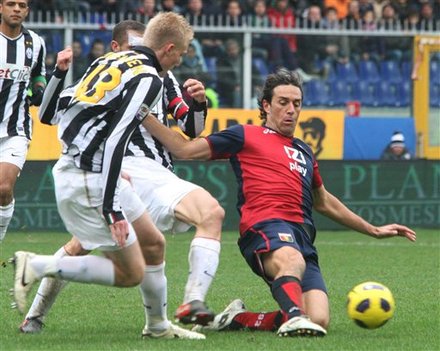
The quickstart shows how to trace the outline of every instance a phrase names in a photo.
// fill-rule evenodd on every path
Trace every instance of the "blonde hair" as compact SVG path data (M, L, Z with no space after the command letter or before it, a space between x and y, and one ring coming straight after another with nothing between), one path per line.
M171 12L160 12L151 19L148 22L144 33L143 40L144 45L154 50L158 50L168 43L173 43L178 47L183 47L191 41L194 35L194 31L186 18L181 15Z

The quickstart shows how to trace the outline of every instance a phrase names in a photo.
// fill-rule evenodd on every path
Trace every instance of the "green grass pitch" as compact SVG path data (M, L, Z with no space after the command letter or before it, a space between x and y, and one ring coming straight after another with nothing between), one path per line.
M0 350L159 350L223 351L234 350L391 350L440 350L440 230L419 230L416 244L400 238L377 240L352 232L319 232L316 242L322 270L328 286L331 308L331 326L326 337L318 339L298 338L281 338L270 332L209 332L205 341L170 340L142 340L140 334L145 322L138 288L123 289L73 283L69 284L59 297L47 319L42 333L38 335L24 335L19 333L17 328L23 317L10 308L11 297L8 290L12 287L12 266L1 267L0 304L1 317ZM248 310L267 311L278 309L266 285L250 271L240 254L236 244L237 233L227 232L223 234L221 259L217 275L207 298L210 307L219 313L234 298L244 299ZM364 330L349 320L345 312L346 295L353 286L367 280L377 281L389 286L396 300L396 311L393 318L384 326L376 330ZM167 272L169 301L168 312L170 319L181 301L187 274L187 253L192 233L167 235ZM47 254L53 253L70 237L66 234L54 233L18 233L10 232L0 246L2 260L7 259L17 250L27 250Z

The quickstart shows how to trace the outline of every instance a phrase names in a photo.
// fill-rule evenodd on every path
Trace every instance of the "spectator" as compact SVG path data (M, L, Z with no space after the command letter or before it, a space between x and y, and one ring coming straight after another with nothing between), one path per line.
M391 2L396 11L397 15L399 18L401 22L403 22L408 19L410 3L408 0L391 0Z
M292 55L288 43L285 38L275 35L260 33L254 33L252 36L252 53L254 57L259 57L267 60L269 68L272 71L278 67L291 67L295 61L295 59ZM254 11L251 24L256 27L271 27L273 26L271 21L267 14L266 2L263 0L256 0L254 6Z
M158 12L158 11L155 0L142 0L142 5L138 7L136 12L147 19L154 17Z
M208 10L203 3L202 0L188 0L185 9L184 7L183 15L187 18L191 25L201 25L203 20L203 16L209 15L209 11ZM207 20L206 17L205 20Z
M332 36L329 35L324 37L325 45L325 56L324 58L326 62L332 64L341 59L349 56L350 47L349 44L349 40L347 36L336 35ZM325 10L324 27L327 29L337 31L341 28L341 26L336 8L332 7L327 7Z
M72 66L72 75L73 81L75 81L82 77L89 65L88 63L88 59L83 55L83 50L81 42L77 40L74 40L72 44L72 51L73 55Z
M88 55L87 56L87 65L89 65L96 59L104 55L106 51L105 44L101 39L97 38L92 42L92 43L90 51Z
M273 6L268 8L267 11L268 17L270 18L272 26L279 28L294 28L296 23L296 19L295 14L293 8L289 4L288 0L275 0ZM291 70L297 69L297 60L296 56L297 50L297 39L295 35L283 34L278 35L287 41L288 47L285 51L284 41L278 41L281 46L280 51L284 52L282 56L283 61L282 66L283 66Z
M297 39L298 53L298 64L307 74L318 74L321 68L321 60L325 59L325 46L326 36L318 35L299 35ZM306 17L303 23L303 27L312 29L319 28L323 25L322 19L321 8L317 5L312 5L305 10Z
M196 48L194 44L195 43L191 43L188 48L186 55L183 56L181 64L173 70L174 74L179 82L185 82L188 78L193 78L195 77L206 85L209 80L209 75L205 71L203 65L200 58L197 54Z
M414 30L420 30L421 28L420 17L420 13L418 7L414 5L415 6L410 6L408 9L408 14L406 19L404 22L404 27L405 29Z
M239 0L228 0L224 8L224 16L220 17L222 18L221 25L227 26L240 27L245 23L245 17L243 17L242 8ZM223 41L229 38L233 38L238 41L242 41L242 33L232 33L230 32L225 35L223 33L222 38Z
M161 0L159 5L158 8L161 11L169 12L182 13L183 11L182 7L176 5L176 1L174 0Z
M420 29L425 30L432 31L436 31L437 29L437 23L438 17L437 20L434 16L434 12L433 5L429 2L424 2L421 4L420 11Z
M243 62L242 61L242 55L239 43L234 39L228 39L225 43L225 53L219 57L217 61L217 90L220 97L220 107L236 108L241 107L241 82L242 74L241 76Z
M413 158L409 150L406 148L404 135L400 131L395 131L392 136L390 141L388 145L383 152L381 158L383 160L409 160Z
M434 0L433 5L433 15L435 20L438 21L440 20L440 0Z
M348 6L347 15L344 20L346 23L346 28L353 29L357 29L360 27L361 19L359 1L357 0L352 0L352 1L348 3Z
M372 0L359 0L359 7L360 15L362 16L368 11L373 11L374 16L376 19L376 13L373 5L371 1Z
M204 4L201 0L188 0L185 8L184 9L183 14L188 20L190 24L195 26L205 24L211 23L212 18L208 15L213 14L208 6ZM218 57L222 55L222 47L223 43L221 39L217 37L213 37L212 33L198 33L197 38L201 44L204 55L208 57Z
M373 60L378 62L383 53L383 47L382 42L380 37L364 35L360 39L360 58L364 60ZM377 25L375 15L373 8L365 11L362 15L362 29L365 31L377 31Z
M252 33L252 55L255 57L259 57L267 60L273 52L272 44L274 39L272 35L263 33ZM270 27L271 25L270 21L266 13L266 0L256 0L254 4L252 15L251 23L250 24L254 27Z
M382 59L389 60L395 60L400 62L402 60L409 60L411 53L411 47L412 37L392 36L385 36L380 38L383 44L384 55L383 55ZM382 8L382 14L380 23L382 28L386 30L396 30L400 28L400 22L397 15L393 5L390 3L386 3Z
M242 26L244 21L243 12L240 2L241 1L235 0L229 0L226 5L225 8L225 17L223 17L224 20L223 24L225 25L236 26ZM230 32L229 35L231 34Z

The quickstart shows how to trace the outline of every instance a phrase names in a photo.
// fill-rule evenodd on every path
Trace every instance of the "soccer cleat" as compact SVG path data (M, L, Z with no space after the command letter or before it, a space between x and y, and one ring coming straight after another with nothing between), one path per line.
M312 337L325 336L327 332L324 328L317 324L312 322L307 316L297 316L299 317L294 317L290 319L281 325L277 332L277 335L282 337L291 336L291 337L298 336L308 336Z
M190 302L182 305L177 309L175 314L176 322L180 322L184 324L196 324L200 325L205 326L210 322L214 320L215 315L212 311L208 309L204 302L198 300L194 300Z
M148 327L145 327L142 333L142 338L153 338L174 339L182 339L203 340L206 338L205 335L192 331L185 329L171 323L170 324L169 328L162 332L154 332L149 330Z
M33 269L29 263L30 259L36 255L30 252L21 251L17 251L14 255L12 262L14 265L15 272L14 285L14 298L17 308L20 313L24 313L25 312L27 296L33 285L37 281L37 277Z
M44 323L37 317L31 317L25 319L20 326L19 329L22 333L36 334L41 332L44 325Z
M191 330L195 331L210 330L217 331L232 330L231 324L236 316L241 313L246 312L245 306L242 300L236 299L227 306L224 311L216 315L213 321L206 326L197 325Z

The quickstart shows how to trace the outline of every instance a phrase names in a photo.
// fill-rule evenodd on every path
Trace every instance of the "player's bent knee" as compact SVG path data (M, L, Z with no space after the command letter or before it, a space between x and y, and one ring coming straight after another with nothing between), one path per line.
M7 205L11 203L13 198L13 190L9 184L0 184L0 205L6 206Z
M225 211L215 199L211 199L214 200L206 206L203 211L202 218L202 222L206 224L206 223L210 223L221 226L223 222L225 215Z
M132 265L123 271L119 279L116 279L116 285L122 287L133 287L138 285L142 282L144 274L144 265L142 264L135 265L137 266Z
M147 265L156 265L162 263L164 259L166 242L164 236L160 235L153 241L146 243L141 243L141 250L144 258Z

